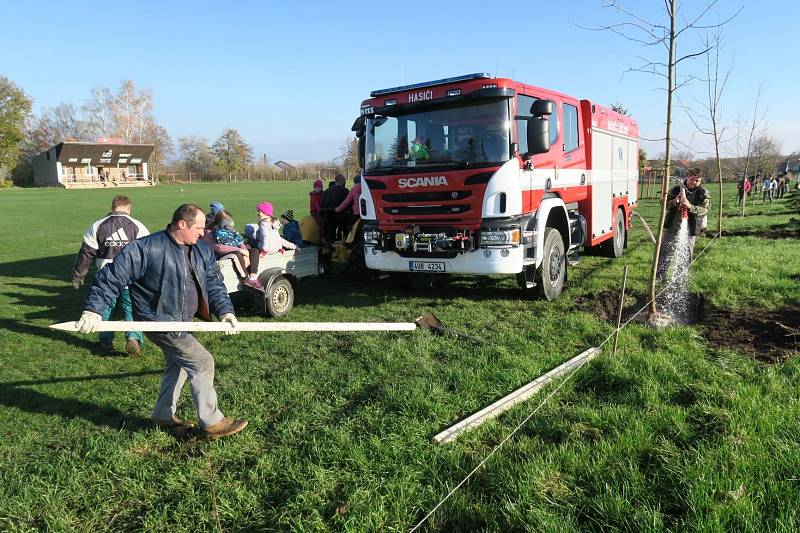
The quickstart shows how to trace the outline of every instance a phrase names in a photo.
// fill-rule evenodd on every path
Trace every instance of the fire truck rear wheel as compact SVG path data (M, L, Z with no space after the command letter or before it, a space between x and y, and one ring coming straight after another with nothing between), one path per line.
M546 227L544 236L543 260L536 273L536 287L539 297L549 301L554 299L559 296L563 289L566 278L566 270L567 266L564 242L560 233L556 228Z
M623 210L620 208L615 212L614 227L614 237L602 244L602 252L605 256L614 258L619 257L623 254L625 245L626 235L625 218Z

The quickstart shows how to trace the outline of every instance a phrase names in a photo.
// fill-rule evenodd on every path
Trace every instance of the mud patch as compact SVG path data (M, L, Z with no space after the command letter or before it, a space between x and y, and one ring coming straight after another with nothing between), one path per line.
M619 293L614 291L603 291L598 293L590 294L576 298L575 303L578 310L592 314L601 320L616 324L618 311ZM626 293L624 303L622 317L623 324L629 320L639 323L647 323L649 318L648 304L650 299L648 295ZM706 310L706 298L700 293L689 293L688 298L688 314L686 318L688 324L695 324L703 321Z
M800 219L792 218L788 223L770 228L756 229L725 230L723 236L740 237L758 237L768 239L800 239Z
M774 363L782 361L791 356L800 355L800 307L785 307L771 310L756 308L733 310L723 308L717 309L710 313L704 327L704 335L708 344L712 346L728 348L767 363Z

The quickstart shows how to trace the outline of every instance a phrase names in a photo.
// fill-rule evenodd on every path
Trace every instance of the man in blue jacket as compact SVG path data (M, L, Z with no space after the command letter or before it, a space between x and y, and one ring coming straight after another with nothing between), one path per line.
M135 319L142 321L191 321L195 314L206 320L211 320L211 312L232 326L228 334L236 334L238 325L232 305L221 279L213 251L201 240L205 229L205 213L195 204L183 204L174 213L170 225L164 230L134 241L122 250L108 266L97 273L86 300L83 312L77 325L80 331L86 333L94 331L102 321L102 313L127 285L129 289ZM210 439L240 432L248 423L244 420L225 418L217 405L217 396L214 387L214 357L188 332L154 333L149 331L146 336L163 351L165 366L158 399L152 415L157 425L170 428L192 428L194 423L175 417L176 405L187 376L201 427Z

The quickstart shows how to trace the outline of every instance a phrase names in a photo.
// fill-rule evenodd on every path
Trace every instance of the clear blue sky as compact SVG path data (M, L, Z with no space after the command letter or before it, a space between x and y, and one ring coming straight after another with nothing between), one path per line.
M0 72L21 86L35 100L34 111L64 102L80 105L94 86L116 87L126 77L155 93L155 116L174 138L193 134L215 139L226 126L239 129L258 155L266 152L270 159L328 160L338 154L362 100L374 89L474 72L497 74L607 104L622 102L640 122L643 138L660 138L664 136L665 96L661 78L635 73L623 74L642 54L662 61L666 53L644 48L612 34L581 29L623 20L598 0L554 2L497 2L478 1L377 3L367 2L145 1L130 3L77 1L66 3L6 0L0 4L3 31L0 35ZM765 126L780 139L785 154L800 147L799 65L796 29L800 16L800 0L730 2L721 0L718 11L723 18L744 6L743 12L725 28L723 61L735 63L721 110L728 125L751 112L755 88L763 81L762 107L767 110ZM621 0L648 19L664 21L662 1ZM675 131L684 142L690 142L693 127L678 110ZM681 52L698 48L699 34L685 35ZM702 84L681 91L681 99L692 103L692 94L702 95ZM663 151L663 142L642 142L652 158ZM708 140L696 137L691 145L697 153L710 149ZM688 15L702 0L683 0Z

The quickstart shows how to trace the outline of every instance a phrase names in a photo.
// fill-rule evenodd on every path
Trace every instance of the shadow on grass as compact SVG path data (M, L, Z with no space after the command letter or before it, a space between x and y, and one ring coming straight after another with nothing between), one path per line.
M70 286L40 286L27 283L12 283L5 286L19 288L28 291L39 291L38 295L31 292L4 292L3 296L16 300L11 303L24 308L31 308L22 315L29 320L42 319L57 322L75 320L79 317L83 307L83 302L86 295L86 290L77 291Z
M90 340L86 338L65 332L9 319L0 319L0 329L4 329L8 331L58 341L63 343L90 351L95 351L98 346L96 340Z
M14 262L0 263L0 276L9 277L40 278L54 280L58 280L69 281L71 272L75 261L76 254L68 254L59 256L45 257Z
M26 388L0 386L0 405L21 410L35 414L56 415L65 418L82 418L96 425L133 432L152 428L153 424L150 420L123 412L116 408L87 402L72 398L59 398Z
M74 398L66 398L53 396L25 387L58 383L91 381L104 379L115 380L148 375L161 375L161 370L144 370L144 371L116 374L108 374L92 376L83 376L63 377L4 383L0 384L0 405L36 414L55 415L65 418L82 418L96 425L131 432L135 432L154 427L151 420L131 415L111 406L88 402Z

